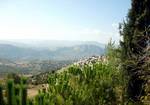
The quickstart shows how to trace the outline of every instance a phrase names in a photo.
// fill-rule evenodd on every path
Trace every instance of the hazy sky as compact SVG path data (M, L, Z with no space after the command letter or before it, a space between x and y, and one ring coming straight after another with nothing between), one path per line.
M119 36L117 28L118 27L118 23L123 21L125 18L130 7L130 0L0 0L0 40L21 39L44 39L49 40L47 39L54 40L73 40L94 41L98 41L102 43L107 43L111 36L114 40L118 40L120 36Z

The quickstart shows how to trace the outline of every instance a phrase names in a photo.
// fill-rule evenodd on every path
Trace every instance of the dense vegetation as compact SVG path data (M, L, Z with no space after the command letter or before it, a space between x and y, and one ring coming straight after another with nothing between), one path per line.
M123 66L123 68L127 75L126 76L128 80L127 90L128 96L131 102L132 101L136 103L140 103L142 98L146 95L146 99L148 95L148 91L145 90L149 83L148 83L150 75L150 68L149 64L150 60L150 18L150 0L132 0L132 7L129 11L127 19L122 25L121 32L122 37L123 35L123 41L121 42L122 54L121 58Z
M4 88L1 84L0 87L0 105L27 105L27 90L26 79L24 78L20 79L22 80L15 79L17 80L10 79L7 81L7 85L5 91L6 92L3 92L3 88Z

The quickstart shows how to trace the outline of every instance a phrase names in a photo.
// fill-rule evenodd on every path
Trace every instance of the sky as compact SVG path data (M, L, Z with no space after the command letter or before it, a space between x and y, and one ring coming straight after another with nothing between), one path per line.
M49 40L68 40L91 41L97 41L101 43L108 43L108 42L111 38L115 41L117 42L121 39L120 38L118 31L118 24L122 22L125 19L129 9L130 8L131 0L0 0L0 40L9 40L20 39Z

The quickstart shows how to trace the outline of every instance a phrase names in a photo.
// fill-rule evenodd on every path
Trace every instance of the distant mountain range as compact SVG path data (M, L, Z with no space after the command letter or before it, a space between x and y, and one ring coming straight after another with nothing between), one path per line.
M29 74L33 75L41 73L46 72L57 70L68 65L73 63L78 60L87 57L85 58L95 55L101 55L105 53L105 45L95 42L93 42L69 41L25 41L21 42L22 40L16 42L10 41L0 41L0 77L7 75L9 73Z
M33 41L33 43L32 43L29 41L25 43L16 42L0 41L0 58L6 59L19 60L33 60L37 59L46 60L52 59L50 60L76 60L84 57L88 57L94 55L99 55L104 54L105 50L104 47L105 45L95 42L90 42L72 41L74 42L68 41Z
M60 40L33 40L27 39L29 40L25 39L27 40L23 39L18 39L20 40L14 40L6 41L0 40L0 44L8 44L20 47L27 48L32 48L36 49L34 48L39 49L39 48L42 49L40 48L45 49L56 50L56 49L64 47L72 47L78 45L95 45L100 47L103 48L105 47L105 44L102 44L98 42L92 41L76 41Z

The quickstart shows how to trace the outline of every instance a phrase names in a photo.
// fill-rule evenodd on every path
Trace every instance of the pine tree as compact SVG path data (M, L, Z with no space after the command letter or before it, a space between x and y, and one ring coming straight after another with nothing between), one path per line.
M121 42L122 52L122 57L123 67L126 72L127 70L127 74L129 78L128 87L127 91L128 93L129 98L135 102L140 101L141 96L145 95L144 94L144 88L146 81L144 78L148 73L146 72L149 72L145 65L147 64L146 60L148 56L145 54L147 54L147 50L146 50L148 47L150 42L149 41L150 34L148 28L149 30L150 22L150 0L132 0L132 6L130 10L129 11L127 19L121 26L124 26L122 27L120 32L123 37L123 41Z

